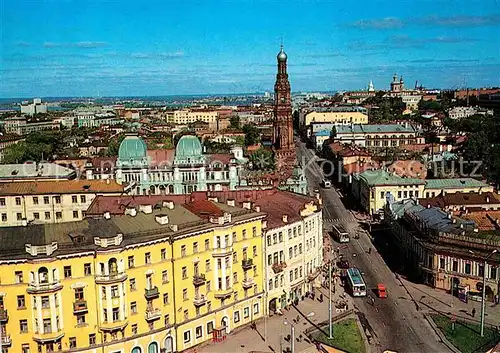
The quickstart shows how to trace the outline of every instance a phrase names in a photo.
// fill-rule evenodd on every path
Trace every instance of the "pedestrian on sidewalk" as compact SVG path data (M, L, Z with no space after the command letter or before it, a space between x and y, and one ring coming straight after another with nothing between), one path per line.
M474 307L472 310L472 317L475 317L476 310Z

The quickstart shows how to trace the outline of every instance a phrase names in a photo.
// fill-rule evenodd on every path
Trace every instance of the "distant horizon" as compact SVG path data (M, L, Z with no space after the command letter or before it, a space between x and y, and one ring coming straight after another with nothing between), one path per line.
M2 7L2 44L0 48L0 97L97 97L195 95L228 95L220 92L272 92L277 68L276 57L282 42L287 56L292 92L317 92L364 89L372 79L376 89L388 89L394 72L403 77L407 87L414 87L416 82L426 87L446 87L450 88L500 86L499 36L492 35L500 28L500 13L497 0L484 0L477 2L435 0L430 7L424 0L364 2L361 7L344 2L254 0L222 1L151 1L123 0L118 7L114 2L87 0L43 1L18 0L5 2Z

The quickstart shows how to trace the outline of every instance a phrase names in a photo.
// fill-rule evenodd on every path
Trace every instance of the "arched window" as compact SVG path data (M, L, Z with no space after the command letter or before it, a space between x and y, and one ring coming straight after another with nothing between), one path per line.
M159 352L158 345L156 342L153 342L149 344L148 349L148 353L157 353Z
M45 267L41 267L38 271L38 280L39 284L47 284L49 281L48 273L48 269Z
M139 347L134 347L131 352L132 353L142 353L142 349Z
M109 270L109 274L117 274L118 272L117 260L115 258L111 258L108 262Z

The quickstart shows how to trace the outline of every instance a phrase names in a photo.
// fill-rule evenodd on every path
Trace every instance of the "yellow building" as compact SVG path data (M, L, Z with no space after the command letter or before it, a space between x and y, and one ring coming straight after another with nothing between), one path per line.
M454 179L432 179L426 180L425 193L422 197L428 198L446 194L455 193L459 192L462 193L471 193L494 192L494 188L493 186L478 180L471 178L458 178Z
M404 178L400 177L394 173L390 173L382 169L370 170L354 175L352 188L353 194L359 201L365 210L372 215L378 213L383 210L389 196L394 201L398 201L410 198L417 198L422 197L425 185L425 181L417 178Z
M219 112L211 110L199 110L183 109L171 112L167 112L166 119L168 123L183 124L191 124L199 121L204 122L209 124L209 129L215 129L217 125L217 121L219 117Z
M57 223L72 222L82 220L88 207L97 195L121 195L127 190L124 186L110 180L61 180L59 181L38 181L7 183L0 183L0 227L21 226L31 223Z
M368 124L368 115L363 113L360 111L324 111L326 112L318 111L314 111L308 113L304 115L303 126L309 126L312 122L319 123L323 122L327 123L350 124Z
M102 214L93 213L93 217L81 221L56 224L31 224L25 227L0 228L0 326L4 351L19 353L35 352L46 353L54 351L100 353L152 353L182 351L216 337L221 340L234 329L261 317L263 312L262 220L266 214L205 200L181 204L165 201L154 204L143 202L139 206L123 205L114 197L121 214L112 211L112 203L93 205L93 210L102 210Z

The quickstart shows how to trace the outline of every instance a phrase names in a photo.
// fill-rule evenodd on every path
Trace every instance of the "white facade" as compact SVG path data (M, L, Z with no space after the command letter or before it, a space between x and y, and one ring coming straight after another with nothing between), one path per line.
M31 116L42 113L47 113L47 104L43 103L41 103L41 98L37 98L32 101L34 102L30 104L27 102L23 102L21 105L21 114L23 114Z
M322 210L318 210L298 221L275 228L266 230L265 238L266 284L268 307L270 313L288 305L295 299L299 299L313 289L314 278L323 262Z

